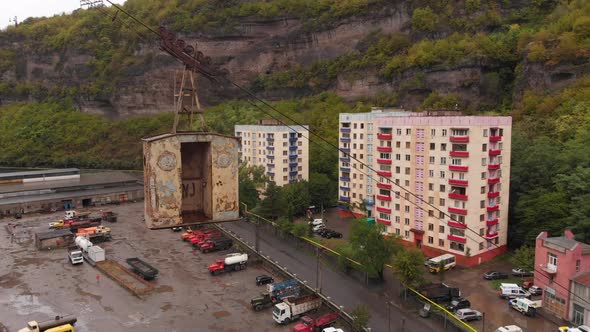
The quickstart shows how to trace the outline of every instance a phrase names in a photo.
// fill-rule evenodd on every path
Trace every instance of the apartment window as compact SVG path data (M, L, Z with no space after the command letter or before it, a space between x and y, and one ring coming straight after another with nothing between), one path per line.
M395 204L395 210L398 211L400 210L400 205L399 204Z
M483 137L488 137L488 129L483 129Z
M399 160L397 161L401 160L401 154L396 154L396 160Z
M447 129L442 129L442 136L445 137L447 136Z
M404 209L405 212L408 213L410 212L410 207L409 206L405 206Z
M287 175L286 177L285 175L283 178L284 181L287 181L288 179Z
M434 229L434 224L430 223L428 225L428 229L429 231L433 231Z
M558 260L557 256L551 253L548 253L548 258L547 263L556 266L558 265Z
M445 177L445 171L440 171L440 178L444 179Z
M445 185L440 185L440 190L438 191L442 192L445 192Z
M434 170L429 170L429 175L430 177L434 177Z
M283 155L285 156L289 153L287 151L283 151Z
M444 226L440 225L439 226L439 233L444 233L445 229Z
M487 158L482 158L482 162L481 160L482 164L482 166L486 166L487 162Z
M405 173L406 175L410 175L410 171L412 170L408 167L405 168Z
M407 161L411 161L411 156L406 154L405 156L405 160Z
M577 259L576 262L576 272L579 272L580 268L580 263L581 263L580 259Z
M362 122L360 125L360 129L364 129L364 125ZM362 137L361 136L361 138L362 138Z
M410 185L410 181L409 180L405 180L405 182L404 182L406 187L409 187Z
M357 123L354 123L353 125L353 129L357 129Z
M441 143L441 151L446 151L446 146L448 146L444 143Z
M432 137L436 136L436 129L431 129L431 135Z
M408 128L406 130L406 135L411 135L411 130L412 129Z
M439 240L439 245L440 247L444 247L444 240L440 239Z
M445 199L441 198L440 200L439 198L439 205L441 206L445 206Z
M430 143L430 150L435 150L435 143Z
M485 186L482 186L480 189L481 194L485 194Z
M498 149L501 150L503 150L503 144L501 141L498 145Z
M396 166L395 170L396 174L400 174L401 168L398 166Z
M483 143L485 144L482 144L482 151L485 152L487 151L487 144Z
M502 156L498 156L497 159L498 157L498 164L502 164Z
M431 164L435 164L435 158L434 156L430 156L429 159L429 163Z
M358 148L363 149L363 144L360 144L360 147Z
M481 179L486 179L486 172L482 172L481 175Z
M433 210L429 210L428 212L428 216L430 217L434 217L434 211Z
M373 140L373 134L367 134L367 140L368 142L372 142Z
M451 249L463 252L464 250L464 245L463 243L455 242L451 241L450 244L450 249Z
M409 231L405 231L404 235L405 233L405 237L407 240L410 236Z
M395 216L395 222L399 224L400 222L400 217L399 216Z
M428 236L428 242L429 244L433 244L434 240L432 236Z
M429 189L430 191L434 191L434 184L433 183L429 183Z
M441 157L440 162L441 165L446 165L446 157Z
M285 133L283 135L284 140L285 139L289 136Z
M479 244L479 250L483 250L484 248L484 244L485 243L481 242Z
M410 142L406 142L405 147L407 148L405 149L410 149L411 147L411 143Z
M486 215L482 214L480 216L480 222L483 222L485 220L485 216Z
M480 201L480 208L485 208L485 201L481 200L483 201Z

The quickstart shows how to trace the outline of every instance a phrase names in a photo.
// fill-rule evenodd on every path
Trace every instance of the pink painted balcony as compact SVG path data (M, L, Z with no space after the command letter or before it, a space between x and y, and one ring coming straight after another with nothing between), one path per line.
M376 172L379 176L386 177L390 177L392 176L392 172L388 171L378 171Z
M487 180L488 184L495 184L500 182L500 178L490 178Z
M389 189L393 188L391 184L382 183L378 183L376 184L378 188Z
M392 147L378 146L377 149L377 151L382 152L392 152Z
M378 218L376 218L377 222L387 225L391 225L391 221L389 220Z
M468 214L466 209L462 209L450 207L448 207L448 212L450 213L454 213L464 215Z
M449 165L449 170L452 171L463 172L467 172L468 170L468 166L467 166Z
M500 207L499 205L494 205L496 206L489 206L486 208L488 212L491 212L498 211Z
M388 159L377 159L377 163L380 164L385 164L390 165L392 164L392 160Z
M498 164L488 164L488 170L496 170L500 168L500 165Z
M489 141L492 142L496 142L501 141L502 136L490 136Z
M392 210L388 208L378 206L376 207L377 211L387 213L391 213Z
M468 227L467 226L466 224L454 221L448 221L448 226L464 229Z
M391 196L381 195L376 195L377 199L385 201L390 201L392 200Z
M467 151L450 151L450 156L457 157L469 157L469 152Z
M454 193L450 193L449 192L448 197L452 199L463 200L467 200L468 198L468 196L467 195L463 195Z
M492 220L487 220L486 223L487 226L491 226L495 225L499 223L499 220L498 219L494 219Z
M378 133L377 136L378 139L383 140L391 140L392 138L392 134L384 134Z
M467 136L451 136L450 139L451 142L455 142L468 143L469 141L469 137Z
M496 237L498 237L498 232L493 232L495 233L486 233L485 237L488 239L492 239Z
M466 243L466 241L467 241L465 237L462 237L454 235L449 234L447 237L450 241L453 241L462 243Z
M501 150L489 150L489 152L488 152L490 156L496 156L501 154Z
M487 196L489 197L487 198L494 198L499 196L501 194L498 192L488 192Z
M467 180L463 180L449 179L449 184L452 185L462 186L466 186L468 185L468 181Z

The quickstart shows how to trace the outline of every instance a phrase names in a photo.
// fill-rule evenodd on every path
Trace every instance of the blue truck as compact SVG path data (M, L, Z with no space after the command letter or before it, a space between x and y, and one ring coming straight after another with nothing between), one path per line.
M283 299L290 296L294 296L296 297L300 295L301 289L300 284L294 279L270 284L267 285L267 291L262 293L258 296L251 299L251 306L255 311L259 311L265 308L276 304L282 302Z

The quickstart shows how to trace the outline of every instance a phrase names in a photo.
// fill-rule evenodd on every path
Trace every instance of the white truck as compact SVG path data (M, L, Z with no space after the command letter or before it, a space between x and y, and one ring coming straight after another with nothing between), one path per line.
M227 255L223 259L219 259L214 263L209 265L208 269L212 275L218 275L218 274L230 271L237 271L242 270L247 268L248 255L245 253L232 253Z
M542 300L533 301L525 298L516 298L509 301L509 305L514 309L520 312L524 315L534 317L538 309L542 307Z
M83 258L82 251L76 246L72 246L67 249L68 256L69 260L72 265L82 264L83 262Z
M310 311L318 309L321 305L321 299L314 295L308 295L296 298L292 297L285 297L282 302L275 305L273 311L273 319L280 324L287 324L304 314Z
M521 298L523 297L528 298L532 297L530 293L526 291L516 284L512 283L501 283L501 285L499 291L499 296L502 298L512 299L517 298Z
M98 246L94 246L92 242L84 236L77 236L75 239L75 244L81 249L83 257L90 263L93 265L97 262L104 261L105 259L105 253L104 249L103 249Z
M77 319L74 316L68 315L66 316L56 316L55 319L41 322L33 321L28 322L27 326L19 330L19 332L57 332L74 331L73 325L76 323Z

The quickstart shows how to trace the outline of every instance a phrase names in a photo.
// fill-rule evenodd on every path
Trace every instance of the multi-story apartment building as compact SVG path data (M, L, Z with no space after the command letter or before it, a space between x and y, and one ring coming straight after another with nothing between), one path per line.
M506 250L507 236L511 134L511 117L487 116L461 116L458 112L448 111L415 113L398 110L385 111L374 109L371 113L340 114L339 200L344 208L350 208L355 213L363 214L385 225L388 233L397 235L420 248L429 256L435 256L446 252L455 254L459 264L470 266L486 261Z
M261 121L260 125L235 125L235 135L241 138L239 149L240 162L245 163L251 166L263 166L268 177L279 186L282 186L300 180L309 180L309 153L308 126L291 126L279 125L275 122L267 121Z

